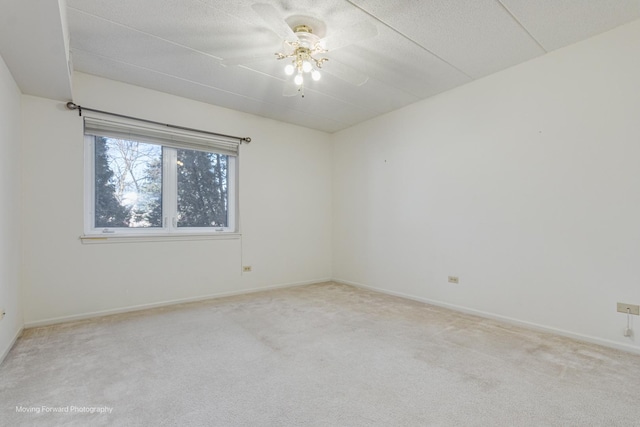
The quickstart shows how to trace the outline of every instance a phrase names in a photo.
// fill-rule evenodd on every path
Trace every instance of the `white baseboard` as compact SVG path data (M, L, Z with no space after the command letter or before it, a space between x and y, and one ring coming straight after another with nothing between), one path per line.
M514 325L538 331L545 332L570 338L580 341L587 342L636 354L640 354L640 348L600 338L551 327L496 314L473 309L413 295L382 289L343 279L333 278L333 282L357 287L394 296L400 297L441 307L468 314L470 314L489 319L500 321Z
M201 296L178 299L158 302L105 310L83 313L74 315L64 316L33 321L25 322L24 328L27 329L87 319L149 309L185 303L202 301L212 299L258 292L276 289L294 287L326 282L331 282L330 278L274 285L262 287L246 289L235 291L215 293Z
M21 327L17 332L13 338L8 345L0 355L0 365L2 364L8 354L15 344L17 340L22 334L24 330L24 327Z

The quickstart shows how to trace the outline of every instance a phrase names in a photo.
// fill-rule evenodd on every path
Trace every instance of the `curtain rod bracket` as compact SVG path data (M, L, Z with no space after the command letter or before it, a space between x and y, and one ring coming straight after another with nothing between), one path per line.
M179 126L169 125L171 124L165 124L149 120L137 118L120 114L103 111L89 108L84 108L86 110L118 117L140 121L173 128L197 132L223 137L235 139L239 140L240 144L243 142L248 143L252 142L250 137L240 137L223 134L219 133L204 131L196 129ZM82 109L81 105L76 104L70 101L66 103L66 108L70 110L78 110L80 116L82 116Z
M79 116L82 116L82 107L72 102L67 102L66 105L67 109L72 110L78 110Z

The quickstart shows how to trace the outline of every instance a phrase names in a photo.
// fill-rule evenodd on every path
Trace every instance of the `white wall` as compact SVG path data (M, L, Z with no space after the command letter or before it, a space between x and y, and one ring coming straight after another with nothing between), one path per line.
M23 326L23 319L20 295L20 224L21 218L19 209L21 196L20 189L20 161L21 157L20 146L20 109L21 97L20 92L3 59L0 56L0 240L0 308L5 308L6 316L0 322L0 363L9 350Z
M24 187L23 222L25 323L30 326L102 312L111 312L133 307L275 286L323 281L331 278L331 171L332 147L327 134L274 121L84 74L74 74L74 102L87 107L173 124L252 138L251 145L242 145L240 159L240 204L242 239L175 242L83 244L78 240L83 230L83 147L82 120L77 113L66 110L63 103L30 96L23 96ZM253 266L253 272L241 274L242 264Z
M640 20L623 27L346 130L334 135L334 279L494 316L511 319L633 351L640 350L640 322L634 317L637 338L622 337L626 316L616 312L616 301L640 304L640 60ZM458 285L447 284L449 274L461 277Z

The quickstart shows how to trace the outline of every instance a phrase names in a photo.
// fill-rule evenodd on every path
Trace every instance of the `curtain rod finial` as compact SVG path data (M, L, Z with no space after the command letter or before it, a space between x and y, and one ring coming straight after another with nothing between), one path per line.
M247 143L250 143L251 142L251 138L250 137L246 137L242 139Z
M71 110L76 110L78 107L78 105L72 102L67 102L66 105L67 108Z

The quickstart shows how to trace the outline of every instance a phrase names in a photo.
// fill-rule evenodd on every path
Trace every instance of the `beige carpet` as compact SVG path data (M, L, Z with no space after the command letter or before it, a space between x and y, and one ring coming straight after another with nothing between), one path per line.
M321 426L628 426L640 424L640 356L523 329L411 301L346 286L328 283L219 299L26 331L0 367L0 426L294 426L298 425Z

